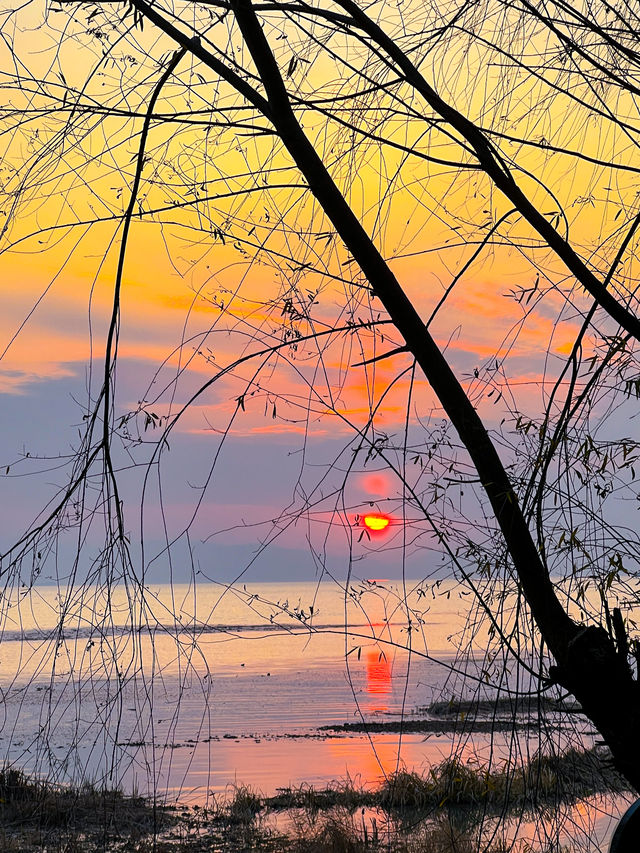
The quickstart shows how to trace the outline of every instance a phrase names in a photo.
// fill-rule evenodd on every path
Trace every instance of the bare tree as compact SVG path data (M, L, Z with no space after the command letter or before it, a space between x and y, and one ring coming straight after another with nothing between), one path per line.
M618 602L638 595L630 562L638 560L638 535L616 522L612 502L633 499L637 442L624 431L638 396L636 275L638 88L637 15L625 4L512 3L412 5L221 0L167 6L132 0L130 4L56 3L47 13L48 64L24 59L18 40L26 31L25 8L5 12L2 35L14 71L7 74L5 252L45 239L70 247L71 235L112 223L118 241L102 377L92 385L80 443L67 463L68 478L58 497L2 557L5 572L36 561L67 525L77 530L77 562L88 519L105 518L105 546L94 566L125 566L144 610L145 553L132 558L114 446L149 442L145 427L162 427L142 466L159 466L172 432L194 405L227 376L243 379L231 420L241 417L251 394L257 393L282 413L329 411L346 422L338 399L351 370L363 370L370 379L389 359L401 365L392 379L425 377L460 444L448 457L440 440L429 441L429 465L451 477L407 474L411 455L423 463L427 445L416 444L413 427L396 440L379 432L375 418L388 390L370 402L366 424L354 424L362 448L396 470L406 503L433 523L445 552L477 595L497 640L521 657L520 642L547 646L554 663L539 670L541 686L559 685L577 699L612 751L616 766L640 792L638 681L631 663L633 643ZM220 365L203 337L177 373L185 377L194 358L207 362L212 375L159 415L143 400L136 412L123 413L114 402L123 284L143 220L188 237L193 260L180 267L177 237L167 238L178 270L202 270L216 249L218 270L237 263L237 289L215 289L206 273L196 295L221 311L216 330L235 333L235 357ZM531 275L510 294L523 313L490 360L460 376L443 342L455 329L454 299L481 263L526 260ZM507 357L538 312L553 316L552 332L568 328L573 338L560 356L549 341L537 412L523 411ZM449 530L447 488L473 487L481 486L476 498L487 514L487 536ZM420 281L404 284L411 252L420 259L422 279L430 259L449 275L437 296ZM486 591L489 586L521 594L524 604L507 628ZM309 390L298 402L261 376L276 367L295 372ZM257 271L276 271L273 292L243 296L240 284ZM328 352L343 358L336 383L322 376ZM488 394L495 395L503 421L483 412ZM297 367L297 351L316 366L310 372ZM594 608L586 593L590 585L599 594ZM115 175L121 188L110 198ZM87 503L97 482L99 498ZM325 298L338 307L316 306Z

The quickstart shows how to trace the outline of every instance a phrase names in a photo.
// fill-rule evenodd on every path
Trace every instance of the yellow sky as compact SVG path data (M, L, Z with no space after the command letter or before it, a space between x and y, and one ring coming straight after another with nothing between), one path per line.
M306 334L312 327L293 313L310 292L316 328L377 316L380 307L351 286L353 271L326 221L299 189L301 180L273 139L171 123L152 126L136 214L132 227L123 280L120 356L152 366L167 358L172 369L190 359L190 370L202 377L252 346L251 335L272 342L285 322ZM100 361L112 298L120 235L117 219L125 208L134 167L141 120L119 115L102 122L92 118L67 125L67 112L26 125L12 134L8 152L12 164L29 163L30 181L4 239L18 240L15 250L0 257L5 293L0 339L5 346L34 307L33 315L4 358L3 390L18 392L34 382L80 370L91 354ZM325 156L330 168L425 319L488 229L509 207L484 178L387 149L382 157L374 141L352 152L351 139L321 114L305 114L305 129ZM507 359L510 380L539 381L546 351L560 357L569 353L579 321L567 311L561 325L554 323L565 297L556 294L524 308L507 293L533 287L542 266L550 281L568 287L562 265L543 251L492 246L464 273L432 327L462 379L490 358ZM469 88L470 70L482 67L478 57L467 59L467 74L432 63L424 67L446 94L482 121L516 134L527 121L531 137L606 157L614 150L623 157L626 144L603 123L583 122L579 111L565 118L566 100L536 102L537 87L516 73L508 90L491 71ZM70 84L79 86L92 62L97 70L85 91L120 108L143 106L160 71L141 56L126 64L131 38L114 55L113 64L99 62L100 46L116 35L87 36L82 12L74 25L63 11L49 17L56 25L28 31L30 67L45 73L42 45L53 46L64 21L78 35L50 65L51 92L58 97L61 71ZM292 365L267 379L275 400L305 398L307 382L317 382L319 412L334 408L361 424L384 394L381 423L401 423L408 387L406 378L389 394L399 361L383 362L374 370L344 370L344 345L339 341L313 370ZM586 163L568 171L564 158L551 158L547 150L535 148L518 155L520 164L548 184L566 210L579 251L588 259L622 211L622 223L630 210L632 183ZM205 109L214 99L213 73L186 62L157 109ZM452 160L462 155L441 133L428 130L423 120L389 116L384 131L392 142ZM289 84L308 91L343 90L350 84L343 65L330 63L326 53L300 65ZM251 366L225 382L226 401L217 392L213 404L230 416ZM520 184L551 217L557 204L540 181L519 173ZM533 234L514 216L501 231L515 242L531 243ZM302 428L284 421L267 425L246 413L251 430L284 431ZM148 29L139 39L151 51L167 45ZM133 97L122 94L135 78L149 78ZM189 416L183 428L206 431L208 425ZM24 98L37 106L48 101L26 90ZM374 353L367 336L359 361ZM89 227L82 223L107 216L114 220ZM517 155L517 146L503 142L505 153ZM267 193L264 183L289 185ZM178 204L174 212L147 213ZM264 387L256 395L263 407ZM272 254L256 252L265 244ZM485 96L491 84L494 100Z

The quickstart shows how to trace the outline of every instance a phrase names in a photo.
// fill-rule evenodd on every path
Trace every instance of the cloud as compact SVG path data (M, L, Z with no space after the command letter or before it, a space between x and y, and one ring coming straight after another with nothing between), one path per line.
M77 372L69 366L63 364L47 363L42 371L27 371L19 369L4 368L0 367L0 394L13 394L17 395L26 393L29 387L35 383L39 383L51 380L56 380L75 376Z

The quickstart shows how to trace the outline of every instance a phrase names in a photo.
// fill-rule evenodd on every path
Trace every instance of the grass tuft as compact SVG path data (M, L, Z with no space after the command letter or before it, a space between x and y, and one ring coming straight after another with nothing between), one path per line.
M230 823L241 824L250 824L255 821L257 816L263 807L262 798L249 786L240 785L233 788L233 795L226 804L221 814L221 819Z
M31 778L13 767L5 767L0 770L0 849L9 851L18 850L76 851L98 849L98 844L113 850L118 842L133 842L165 830L176 821L172 811L138 796L125 796L120 790L102 790L90 785L73 788Z
M264 806L274 810L299 809L324 810L340 806L354 810L361 807L381 808L390 811L432 812L445 807L471 810L481 808L498 813L569 803L594 794L622 793L629 788L624 779L615 772L607 755L597 748L589 751L570 749L560 755L535 757L528 764L515 768L506 766L494 770L476 763L451 758L432 768L426 776L403 770L388 777L377 790L366 790L350 782L335 783L322 790L307 787L279 789L278 794L263 801Z

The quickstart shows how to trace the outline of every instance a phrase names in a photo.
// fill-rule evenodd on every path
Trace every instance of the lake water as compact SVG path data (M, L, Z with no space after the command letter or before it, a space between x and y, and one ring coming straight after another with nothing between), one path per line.
M588 728L565 727L558 718L548 730L488 735L334 734L319 731L319 727L353 721L399 720L444 697L496 695L492 685L527 687L525 675L486 660L487 636L481 632L463 656L460 648L473 603L449 583L432 589L419 584L375 581L348 585L301 583L247 585L233 588L211 584L157 587L125 589L92 588L63 591L42 586L11 600L5 599L0 668L3 719L0 746L5 761L60 781L102 781L146 793L157 791L171 799L198 804L236 784L248 784L268 795L285 786L307 783L318 786L347 777L372 785L401 767L424 770L455 752L465 760L499 763L508 757L524 760L553 739L559 748L574 741L592 743ZM594 851L610 831L609 807L596 803L572 817L592 833Z

